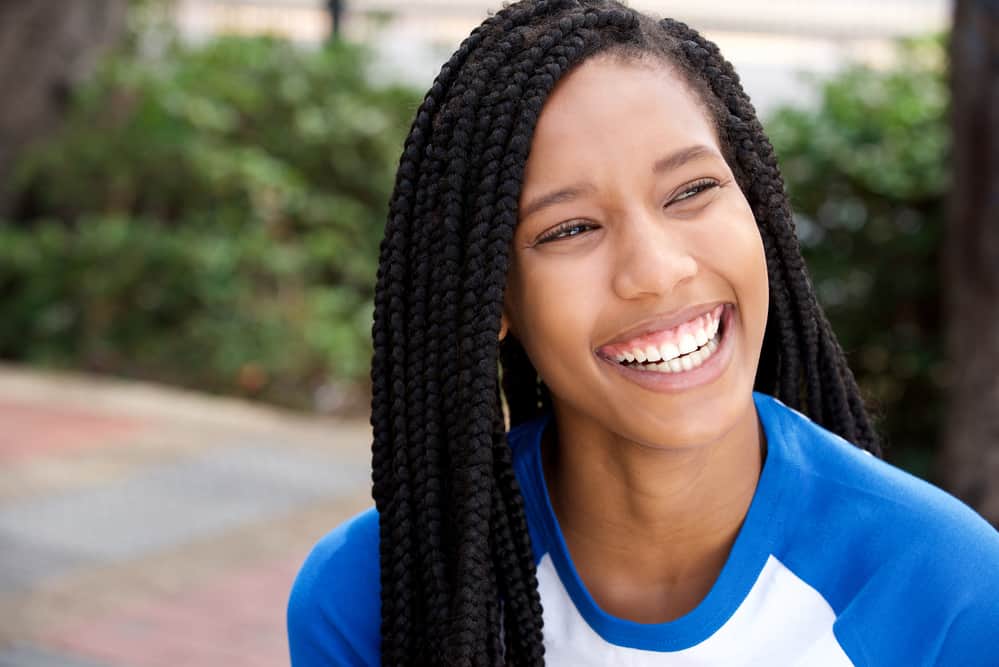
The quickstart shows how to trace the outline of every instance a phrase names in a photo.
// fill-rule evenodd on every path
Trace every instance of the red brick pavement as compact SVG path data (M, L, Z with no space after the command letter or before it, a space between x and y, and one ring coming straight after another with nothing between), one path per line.
M243 667L272 667L288 664L285 630L285 611L290 587L302 559L296 555L236 569L205 585L167 596L143 598L126 603L113 613L51 629L38 638L40 646L122 667L216 667L220 665L239 665Z
M293 578L314 540L343 520L371 503L366 477L348 495L323 497L288 514L231 528L194 542L171 545L133 561L84 563L77 569L35 583L29 590L0 591L0 658L19 647L109 667L288 666L285 610ZM45 374L0 365L0 478L14 490L0 497L0 508L15 502L44 502L44 495L100 485L226 443L254 440L248 434L288 446L289 452L324 451L351 461L366 459L370 439L366 423L325 421L252 405L142 385ZM79 453L87 453L82 466Z
M34 456L58 454L90 447L104 447L110 444L122 443L145 428L143 420L132 417L106 415L80 409L55 405L40 406L34 403L22 402L0 398L0 424L4 425L0 432L0 465L15 463Z

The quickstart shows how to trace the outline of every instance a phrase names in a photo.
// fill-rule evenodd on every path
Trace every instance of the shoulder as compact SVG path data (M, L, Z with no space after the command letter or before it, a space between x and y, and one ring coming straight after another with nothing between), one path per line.
M970 507L941 489L867 453L771 398L771 421L778 426L794 501L789 518L785 558L792 570L821 592L837 614L837 633L853 655L866 657L859 664L946 664L983 665L996 650L992 628L999 627L999 533Z
M920 544L919 553L961 560L961 554L950 554L948 546L961 545L972 554L999 556L999 533L969 506L940 488L870 454L820 426L774 399L770 399L774 412L773 423L778 424L781 440L781 455L795 479L796 492L808 503L807 507L836 524L847 523L852 532L860 532L869 547L877 545L889 550L893 545L912 553L910 547L927 539L938 540L929 544Z
M347 521L323 537L313 548L300 569L293 585L287 607L287 626L292 667L309 667L332 664L343 665L377 665L379 661L380 639L380 595L379 524L377 511L373 507Z

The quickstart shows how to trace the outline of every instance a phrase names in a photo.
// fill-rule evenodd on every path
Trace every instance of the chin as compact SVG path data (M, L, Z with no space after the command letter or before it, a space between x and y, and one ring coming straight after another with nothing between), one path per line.
M681 408L679 413L671 409L650 407L644 420L649 426L641 428L641 432L634 432L634 411L630 409L628 418L621 418L626 432L632 431L635 437L631 439L645 446L658 449L685 449L702 447L716 442L737 427L744 418L747 405L752 406L752 387L743 392L723 392L715 396L716 400L698 401L698 406ZM745 394L745 400L733 400L735 396Z

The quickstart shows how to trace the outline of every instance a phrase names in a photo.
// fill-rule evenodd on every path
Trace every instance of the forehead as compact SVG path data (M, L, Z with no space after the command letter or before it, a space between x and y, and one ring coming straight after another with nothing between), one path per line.
M534 178L564 172L567 164L583 162L601 162L625 156L632 162L675 149L695 144L712 146L721 152L715 131L704 105L674 68L660 61L650 59L634 60L611 56L597 56L585 62L567 75L557 86L544 105L532 141L525 179L525 186Z

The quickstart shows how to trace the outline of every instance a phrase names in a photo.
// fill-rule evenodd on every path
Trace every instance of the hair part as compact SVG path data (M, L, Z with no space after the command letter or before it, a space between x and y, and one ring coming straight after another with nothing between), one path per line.
M867 450L880 453L860 393L807 277L774 152L732 67L712 44L680 21L652 19L611 0L525 0L505 7L474 30L442 69L418 110L402 153L381 248L375 298L372 371L373 493L380 519L382 663L386 665L543 665L542 608L522 497L513 469L501 402L505 396L511 425L518 425L551 408L551 395L513 334L497 345L511 242L518 219L518 200L531 139L544 103L561 77L596 53L641 62L651 59L673 68L704 107L717 132L721 148L754 213L764 245L770 285L770 312L755 386Z

